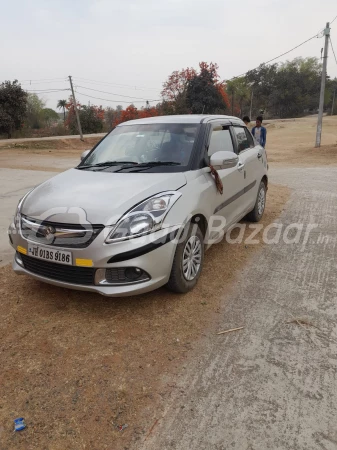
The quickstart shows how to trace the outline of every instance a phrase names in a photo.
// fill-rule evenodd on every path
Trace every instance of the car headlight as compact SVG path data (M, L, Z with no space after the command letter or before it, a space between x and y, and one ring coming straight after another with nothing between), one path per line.
M179 199L182 194L174 191L170 191L168 192L160 193L142 202L125 214L112 230L106 239L107 243L133 238L159 230L166 215L175 202Z

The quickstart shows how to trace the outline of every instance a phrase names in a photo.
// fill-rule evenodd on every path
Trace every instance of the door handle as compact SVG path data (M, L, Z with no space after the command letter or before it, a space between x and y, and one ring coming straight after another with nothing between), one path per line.
M245 166L245 164L240 162L239 162L238 166L238 170L241 171L242 171Z
M258 153L257 156L258 159L261 159L262 158L262 154L260 153Z

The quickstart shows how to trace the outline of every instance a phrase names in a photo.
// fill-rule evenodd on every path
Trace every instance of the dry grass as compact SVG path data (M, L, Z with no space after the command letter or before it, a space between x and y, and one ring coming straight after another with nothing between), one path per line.
M84 138L84 142L79 139L70 138L72 139L39 140L29 140L22 142L12 143L7 143L6 140L0 140L0 151L7 150L19 151L22 150L32 150L34 154L39 154L39 152L46 150L59 150L61 154L65 153L66 155L68 150L84 150L90 148L98 142L102 137L91 137L89 138ZM35 149L38 152L34 152Z
M185 295L174 295L163 289L142 296L119 299L104 298L96 294L66 290L41 283L25 276L17 277L8 266L0 271L0 289L2 324L0 334L1 349L0 398L0 428L1 450L17 449L80 450L125 449L132 442L137 446L137 440L148 433L152 425L150 413L159 401L163 403L173 388L163 380L180 371L190 351L198 346L198 341L215 319L224 292L229 289L236 276L260 246L230 245L224 241L212 247L207 253L203 273L196 289ZM289 195L288 189L281 186L271 186L268 192L268 201L263 223L271 223L280 214ZM13 420L17 417L24 417L28 428L20 433L13 433ZM115 426L126 423L129 427L120 433Z
M324 117L322 137L322 146L314 149L316 132L317 118L313 117L299 119L280 121L282 120L267 122L266 126L267 130L267 147L268 161L271 166L285 166L308 167L323 165L337 165L337 116Z

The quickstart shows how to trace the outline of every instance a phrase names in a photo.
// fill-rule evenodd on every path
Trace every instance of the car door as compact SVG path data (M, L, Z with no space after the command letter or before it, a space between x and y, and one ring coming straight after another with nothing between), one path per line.
M213 215L220 215L226 219L226 227L234 222L239 213L242 208L240 198L243 193L244 183L244 173L238 164L236 167L217 170L223 184L223 193L222 195L217 191L213 176L211 174L207 174L211 187L209 199L212 207ZM232 134L230 130L230 126L216 123L211 125L207 148L209 160L214 153L221 151L230 151L235 153L235 147Z
M258 188L263 175L262 173L263 169L262 156L263 158L262 147L256 144L252 136L246 127L234 125L232 129L236 140L236 150L239 156L240 166L242 167L244 179L244 194L242 198L242 205L246 211L254 206L256 199Z

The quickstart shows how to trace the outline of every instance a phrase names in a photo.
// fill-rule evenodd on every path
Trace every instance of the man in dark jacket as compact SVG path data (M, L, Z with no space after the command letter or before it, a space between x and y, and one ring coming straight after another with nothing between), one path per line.
M267 132L265 127L262 126L262 122L263 120L262 116L258 116L256 119L256 126L252 129L252 133L256 140L261 146L265 147L266 143L266 136Z

